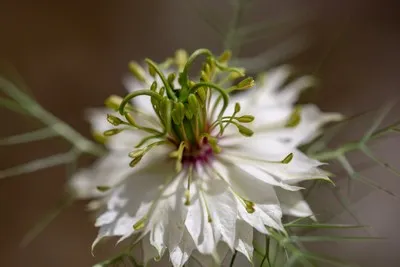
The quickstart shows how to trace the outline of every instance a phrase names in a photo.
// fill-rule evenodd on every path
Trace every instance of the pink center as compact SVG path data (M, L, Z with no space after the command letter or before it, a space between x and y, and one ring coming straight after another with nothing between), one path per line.
M200 163L200 164L204 163L208 163L209 161L213 156L213 152L212 147L211 147L206 139L204 139L203 144L199 147L193 151L189 151L184 153L182 159L182 163L185 164L195 164Z

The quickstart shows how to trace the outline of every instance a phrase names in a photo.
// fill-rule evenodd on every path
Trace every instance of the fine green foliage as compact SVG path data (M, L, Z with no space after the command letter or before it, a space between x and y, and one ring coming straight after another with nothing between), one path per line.
M14 83L0 76L0 90L11 99L1 97L0 106L22 114L27 115L36 119L46 126L42 129L7 137L0 139L0 146L23 144L55 137L60 137L71 143L72 147L70 151L39 159L0 171L0 179L12 176L18 175L56 166L66 164L75 160L83 153L99 156L103 153L103 148L99 145L84 137L70 126L46 110L34 99L29 95L23 91Z

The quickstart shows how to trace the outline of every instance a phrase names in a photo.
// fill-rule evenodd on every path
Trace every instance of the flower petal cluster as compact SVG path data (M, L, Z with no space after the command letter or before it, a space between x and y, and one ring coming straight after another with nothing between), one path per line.
M286 66L277 68L267 73L254 88L230 96L225 106L224 93L214 89L209 82L213 70L223 70L229 67L218 67L219 62L209 55L198 84L183 78L190 57L182 61L182 56L176 59L178 71L164 69L170 87L175 90L185 82L192 88L206 88L195 92L180 104L169 95L174 109L168 109L168 103L149 93L149 98L128 99L117 104L116 109L90 110L89 116L94 132L106 134L105 144L109 152L88 169L82 170L71 180L71 186L78 198L92 199L89 205L99 210L95 225L100 231L93 245L104 237L119 236L121 241L130 238L140 241L143 248L143 259L145 263L154 258L158 259L167 253L173 266L183 266L193 256L199 262L220 261L227 252L237 250L251 262L253 254L253 229L266 235L271 230L284 231L281 219L283 214L302 217L312 215L312 211L301 195L299 182L314 179L329 179L326 172L319 168L321 163L306 156L297 148L316 137L325 123L341 119L340 115L332 113L322 113L313 105L295 106L301 91L312 84L312 78L305 76L286 83L291 70ZM150 75L136 65L133 72L139 81L127 81L129 94L137 95L149 83L153 92L158 92L155 85L167 82L155 74L154 65L150 64ZM241 89L252 86L252 80L246 79L234 88ZM228 77L235 78L235 70L227 73ZM156 75L156 83L147 82ZM124 116L131 125L127 126Z

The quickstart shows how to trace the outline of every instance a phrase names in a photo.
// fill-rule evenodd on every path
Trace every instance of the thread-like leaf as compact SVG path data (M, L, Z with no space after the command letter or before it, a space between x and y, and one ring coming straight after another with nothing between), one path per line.
M41 129L21 134L19 134L7 137L1 140L0 141L0 146L5 145L11 145L27 143L35 141L38 141L46 139L53 137L58 136L51 128L52 127L47 127Z

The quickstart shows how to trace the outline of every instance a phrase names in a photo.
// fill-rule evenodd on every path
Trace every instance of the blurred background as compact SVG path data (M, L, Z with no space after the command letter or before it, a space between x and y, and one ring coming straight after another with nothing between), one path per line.
M232 16L232 6L229 1L197 0L143 1L128 0L112 1L54 1L0 0L0 57L2 72L14 77L18 72L41 105L85 135L90 136L89 128L83 117L85 108L100 106L109 94L123 94L122 78L127 72L127 63L132 59L140 61L147 56L159 62L180 47L192 51L203 46L219 53L223 50L223 39ZM271 1L252 0L240 22L243 26L270 20L270 27L255 34L263 38L242 48L240 56L250 58L263 53L256 65L262 68L283 62L293 64L297 73L314 73L320 81L317 89L308 94L306 101L312 99L325 111L339 111L348 116L382 105L388 100L399 96L400 28L400 2L395 0L338 0L334 1L304 0ZM64 190L65 168L56 167L0 181L0 266L18 267L23 266L90 266L102 259L108 248L99 249L94 259L89 251L96 233L82 203L77 203L63 212L29 247L21 249L19 244L24 235L41 216L55 205ZM353 209L362 223L372 226L371 233L389 238L378 242L361 241L356 243L324 243L310 244L310 249L349 260L361 266L399 266L400 224L399 201L379 191L368 189L360 184L356 184ZM0 146L0 170L35 159L66 151L69 146L65 141L53 139L20 146ZM0 108L0 138L39 128L39 123ZM353 219L343 210L330 192L322 191L309 196L315 211L330 209L337 214L331 220L337 223L354 223ZM362 169L364 174L400 195L400 178L372 163ZM400 139L390 138L374 146L374 151L393 164L399 166ZM341 132L334 142L339 143L359 137L373 121L373 113L362 118ZM359 153L352 153L351 158L355 163L366 162L366 158ZM339 186L347 184L343 170L335 179ZM398 107L390 113L389 120L399 118ZM303 46L305 52L299 53L293 47L294 43ZM285 47L282 51L275 47Z

